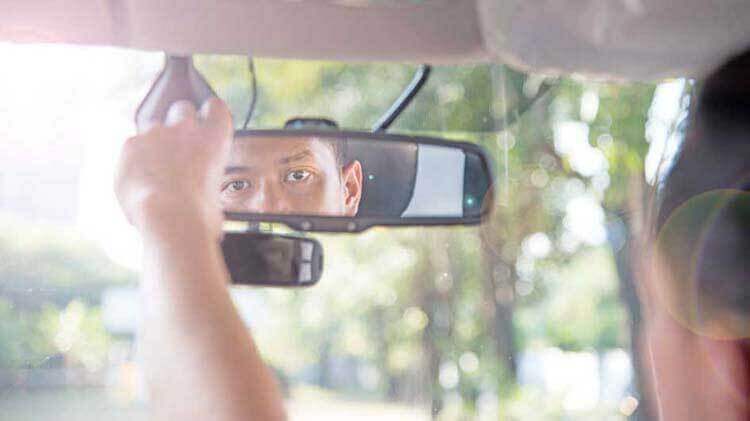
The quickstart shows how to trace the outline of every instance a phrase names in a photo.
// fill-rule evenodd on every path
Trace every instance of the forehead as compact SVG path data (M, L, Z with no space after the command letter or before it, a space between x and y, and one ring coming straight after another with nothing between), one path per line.
M231 160L236 161L237 159L248 160L269 161L275 159L285 158L304 151L309 151L312 158L319 159L336 159L331 142L315 137L296 137L278 136L274 137L266 136L246 136L244 137L236 137L233 143Z

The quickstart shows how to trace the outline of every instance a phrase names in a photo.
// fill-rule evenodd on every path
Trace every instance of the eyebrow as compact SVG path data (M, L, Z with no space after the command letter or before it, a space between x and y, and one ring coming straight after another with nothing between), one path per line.
M312 152L308 149L306 149L302 151L290 156L279 159L277 162L281 164L287 164L291 162L302 160L304 159L312 156Z
M225 175L233 174L238 173L245 172L251 169L251 167L247 166L229 166L225 168Z
M308 149L306 149L301 151L290 156L284 157L277 160L276 162L280 164L287 164L291 162L299 161L313 156L312 152ZM244 172L251 170L252 166L241 165L237 166L230 166L226 167L224 175L226 175Z

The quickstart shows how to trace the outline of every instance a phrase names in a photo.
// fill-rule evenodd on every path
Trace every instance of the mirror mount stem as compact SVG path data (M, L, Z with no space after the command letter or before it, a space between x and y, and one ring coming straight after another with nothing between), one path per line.
M217 96L206 80L194 66L191 55L182 56L165 53L164 67L153 83L148 92L138 107L135 114L136 127L141 130L154 121L163 122L170 106L176 101L185 100L192 102L197 110L209 98Z
M431 71L431 66L427 64L422 64L417 70L412 80L399 97L391 106L387 111L372 127L372 132L385 132L403 112L409 105L422 88L429 78Z
M254 60L252 56L248 56L248 70L250 74L250 100L242 128L247 130L255 110L258 96L257 79L256 72L254 64Z

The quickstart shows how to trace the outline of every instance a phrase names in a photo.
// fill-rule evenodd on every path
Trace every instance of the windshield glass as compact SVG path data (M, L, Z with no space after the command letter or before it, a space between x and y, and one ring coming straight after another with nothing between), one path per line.
M256 71L257 101L250 127L259 128L283 127L285 122L295 117L323 117L334 121L342 128L370 130L412 81L420 66L394 63L378 63L374 64L261 59L253 59L251 68L249 58L233 56L196 56L194 62L221 97L228 100L238 126L242 124L252 98L252 68ZM537 95L545 78L528 76L500 66L478 64L459 66L432 66L426 82L412 103L391 127L391 131L474 132L496 132L508 118L513 119L515 111L523 111Z
M435 66L424 89L389 131L396 133L421 133L482 144L493 159L498 196L491 217L479 227L376 228L357 235L312 235L322 241L327 259L319 285L301 290L236 288L232 294L264 357L280 378L292 419L591 419L624 419L644 407L632 338L638 330L638 302L627 256L631 226L629 216L642 212L640 199L651 189L658 166L679 140L673 133L690 86L682 79L653 84L610 84L570 78L553 79L517 72L500 65ZM139 239L119 210L112 188L113 169L122 143L135 133L134 112L163 64L163 54L108 48L0 44L3 70L0 80L0 367L0 412L5 420L145 419L148 405L137 348L140 311L137 286L140 256ZM256 59L257 103L250 128L280 128L292 117L333 119L340 127L369 130L410 82L418 66L407 64L369 64ZM252 96L247 57L203 55L194 61L219 96L230 104L236 128L241 126Z

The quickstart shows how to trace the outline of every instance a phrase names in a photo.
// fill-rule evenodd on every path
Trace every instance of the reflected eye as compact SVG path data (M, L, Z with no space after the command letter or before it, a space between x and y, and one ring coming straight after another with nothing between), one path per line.
M303 182L309 179L312 174L311 172L303 169L299 169L297 170L293 170L288 172L284 182L297 183Z
M225 185L222 191L226 191L231 193L235 193L246 189L250 187L250 183L244 180L237 180L229 182Z

